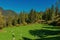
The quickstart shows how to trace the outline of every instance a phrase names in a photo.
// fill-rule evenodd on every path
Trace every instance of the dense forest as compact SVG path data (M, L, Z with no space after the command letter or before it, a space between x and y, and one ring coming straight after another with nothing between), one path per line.
M60 26L60 10L57 2L56 5L52 5L51 7L46 9L43 13L43 11L37 12L36 10L32 9L29 11L31 12L27 12L23 11L19 13L19 14L11 10L4 10L1 6L0 9L0 29L5 28L3 27L7 27L11 26L9 27L14 26L25 25L35 23L46 24L56 26Z

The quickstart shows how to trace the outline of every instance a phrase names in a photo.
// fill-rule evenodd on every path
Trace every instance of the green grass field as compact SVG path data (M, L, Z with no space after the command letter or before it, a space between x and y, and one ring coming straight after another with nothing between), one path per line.
M60 37L60 27L58 28L52 26L46 25L45 24L30 24L25 26L19 26L19 27L8 27L8 28L3 28L2 31L0 32L0 40L12 40L14 38L12 37L12 32L14 32L15 35L15 39L18 40L20 39L20 40L27 40L23 38L28 38L32 40L34 40L34 39L41 39L43 36L44 38L53 38L53 37ZM38 31L38 30L43 30L43 32L41 32L42 33L38 32L38 35L33 33L34 32L34 30L37 30ZM38 35L41 35L45 33L47 33L48 35L47 36L44 36L44 35L40 37ZM50 33L53 33L51 32L52 31L54 32L54 34L49 34L47 33L48 31L47 30L50 30ZM32 33L33 33L33 35L30 33L31 30L33 31ZM56 34L55 34L55 31L56 31ZM46 30L45 32L44 30ZM44 32L44 33L43 33ZM40 33L40 34L39 34ZM35 36L34 36L35 35Z

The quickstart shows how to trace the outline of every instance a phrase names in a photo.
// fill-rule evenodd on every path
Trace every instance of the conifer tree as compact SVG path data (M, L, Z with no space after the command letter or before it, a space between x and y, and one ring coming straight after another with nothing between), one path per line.
M37 16L36 11L32 9L30 12L29 17L30 22L33 23L37 20Z
M25 16L24 12L21 12L19 16L19 22L23 24L25 23Z

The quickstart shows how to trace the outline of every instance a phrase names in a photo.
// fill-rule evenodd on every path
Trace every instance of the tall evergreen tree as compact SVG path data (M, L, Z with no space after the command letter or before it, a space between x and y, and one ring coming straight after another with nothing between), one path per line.
M23 12L21 12L19 16L19 22L23 24L25 23L25 13Z
M51 19L50 16L50 9L47 9L45 13L45 20L47 21Z
M30 12L29 17L30 22L33 23L37 20L37 16L36 11L32 9Z
M59 15L58 14L59 9L58 6L58 1L56 1L55 13L55 16Z
M54 9L54 5L52 5L51 10L51 17L50 15L52 21L53 20L54 20L55 13Z
M14 15L12 21L12 25L16 26L18 23L18 15L16 15L18 14Z

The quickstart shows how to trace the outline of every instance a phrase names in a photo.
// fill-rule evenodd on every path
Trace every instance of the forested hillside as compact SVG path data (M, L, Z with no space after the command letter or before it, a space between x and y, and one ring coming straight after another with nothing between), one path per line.
M56 26L60 26L60 8L59 10L60 7L57 5L59 5L57 1L56 5L52 5L49 9L48 7L43 13L43 11L37 12L36 10L32 9L31 8L30 12L27 12L23 11L19 13L17 13L12 10L4 10L4 8L0 7L0 29L4 28L2 27L14 26L25 25L34 23L45 24Z

